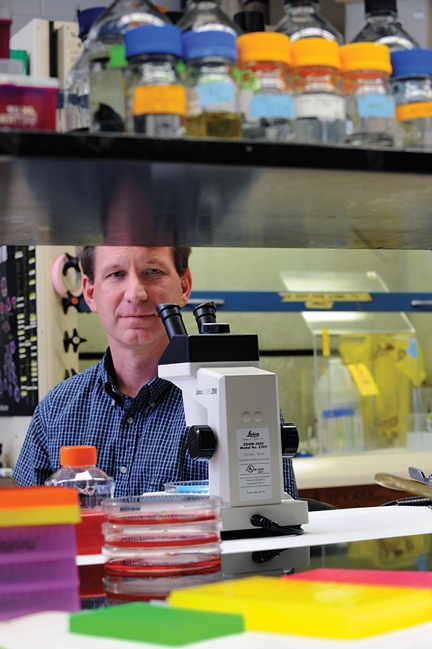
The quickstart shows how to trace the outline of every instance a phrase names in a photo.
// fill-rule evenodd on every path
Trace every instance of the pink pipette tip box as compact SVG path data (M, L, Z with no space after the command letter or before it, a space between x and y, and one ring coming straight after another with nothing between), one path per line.
M403 571L395 570L342 569L332 568L321 568L313 570L299 573L282 577L282 579L288 579L340 583L345 583L369 585L417 588L427 588L432 589L432 572Z

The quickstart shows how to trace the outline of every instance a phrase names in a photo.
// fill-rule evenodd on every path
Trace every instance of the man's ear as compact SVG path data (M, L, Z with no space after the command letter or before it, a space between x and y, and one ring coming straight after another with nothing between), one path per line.
M184 306L188 301L191 293L192 287L192 276L189 267L185 272L181 278L181 285L182 293L181 298L179 304L180 307Z
M94 286L90 280L87 275L83 275L82 282L83 290L83 294L85 301L92 312L97 313L97 307L93 297L94 293Z

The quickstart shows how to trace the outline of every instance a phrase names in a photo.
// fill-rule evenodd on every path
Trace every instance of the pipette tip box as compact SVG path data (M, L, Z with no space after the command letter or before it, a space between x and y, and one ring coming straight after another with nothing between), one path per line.
M69 632L80 634L146 642L172 646L177 646L223 636L242 633L244 629L244 621L241 615L229 613L217 613L174 608L164 605L156 605L138 602L92 611L85 611L69 616Z
M0 505L0 620L7 620L19 616L49 610L60 610L70 612L78 611L80 607L78 592L79 581L77 568L75 564L76 544L74 523L80 520L79 502L76 490L41 486L41 487L3 489Z
M244 615L246 630L342 639L356 639L387 632L426 622L432 620L432 590L425 589L403 588L357 584L282 579L278 577L258 576L196 587L171 592L168 601L174 606L204 610L238 613Z
M326 568L321 568L286 576L280 578L284 580L301 580L340 583L363 584L400 587L419 588L428 588L432 590L432 572L388 570L350 569Z

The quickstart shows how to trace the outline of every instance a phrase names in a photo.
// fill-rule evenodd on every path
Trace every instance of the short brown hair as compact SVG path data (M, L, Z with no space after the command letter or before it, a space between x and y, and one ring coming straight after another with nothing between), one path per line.
M94 283L95 267L95 246L79 246L76 248L79 261L84 274L88 276L91 282ZM173 257L176 270L179 276L182 277L188 268L189 258L192 251L191 247L170 247Z

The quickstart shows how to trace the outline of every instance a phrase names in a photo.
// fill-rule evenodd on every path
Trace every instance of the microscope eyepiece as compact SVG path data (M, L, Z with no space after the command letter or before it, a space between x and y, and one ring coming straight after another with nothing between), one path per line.
M155 307L158 315L162 321L169 339L171 339L175 335L188 335L182 319L181 310L177 304L171 303L160 304Z
M203 303L194 308L193 313L197 323L199 334L215 334L230 333L230 329L229 324L223 323L217 323L216 318L216 304L212 301Z
M197 323L199 333L203 333L203 324L207 323L216 324L216 307L214 301L208 301L210 302L203 303L194 308L193 314Z

